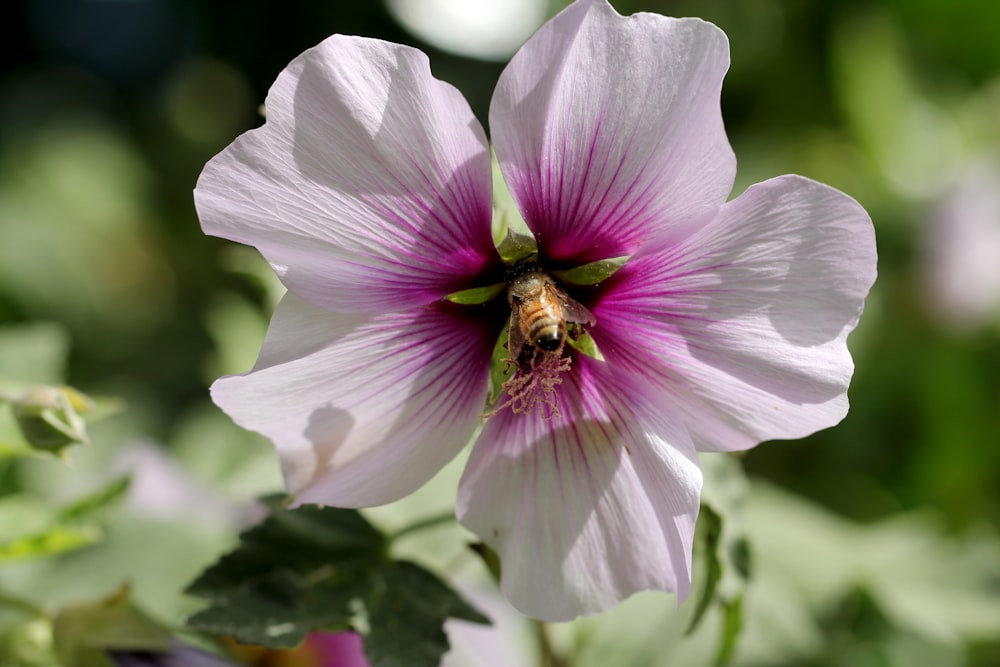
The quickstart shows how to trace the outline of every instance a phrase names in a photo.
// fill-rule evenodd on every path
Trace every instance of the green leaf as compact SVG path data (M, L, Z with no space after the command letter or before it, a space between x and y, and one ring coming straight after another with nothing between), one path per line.
M103 532L96 528L85 526L76 527L58 526L52 526L44 532L12 540L6 541L0 545L0 562L27 559L53 555L74 550L97 543L101 539Z
M387 539L354 510L305 506L293 510L277 509L261 524L243 534L240 546L204 573L189 587L188 592L210 600L211 606L187 619L188 626L201 631L234 636L239 641L274 648L296 647L310 632L353 628L364 635L366 651L373 667L397 665L435 667L449 647L442 625L449 616L479 623L487 620L432 573L412 563L389 560Z
M226 593L216 593L213 606L191 616L186 622L189 627L207 633L232 636L241 642L274 648L292 648L301 643L309 633L315 630L334 630L347 628L355 614L355 600L361 599L363 578L342 577L313 581L287 568L276 566L275 570L249 579Z
M275 648L291 648L300 643L309 632L318 629L338 629L346 627L354 612L354 602L363 592L361 585L370 569L385 559L385 539L360 514L352 510L305 506L294 510L276 509L265 521L243 534L238 548L225 556L192 583L186 592L212 601L211 606L187 619L187 624L196 630L233 636L240 641Z
M26 621L5 627L0 636L0 663L7 667L66 667L56 657L53 642L51 621L43 616L38 616Z
M315 577L331 568L338 570L355 570L370 567L373 560L384 559L385 538L356 511L315 506L303 506L293 510L275 510L263 522L241 535L240 544L236 550L224 556L190 585L187 592L210 600L229 597L234 589L268 575L278 567L303 578Z
M588 263L568 270L556 270L549 272L563 284L582 286L598 284L615 273L630 259L628 255Z
M168 648L173 633L133 604L127 586L112 595L96 602L67 607L57 613L53 621L53 633L56 651L63 664L69 667L90 667L105 651L112 650L162 651Z
M716 655L715 666L720 667L728 663L733 657L742 625L743 616L742 611L743 595L740 594L722 604L723 618L722 639Z
M493 300L500 296L507 287L505 283L502 282L492 285L464 290L450 294L445 297L448 300L461 305L480 305Z
M25 496L13 496L0 500L0 534L4 536L0 542L0 562L52 556L97 543L103 536L108 513L124 496L128 488L129 477L117 479L95 492L63 507L54 509L41 499Z
M376 575L366 597L369 629L364 638L366 654L373 667L437 667L449 646L443 627L444 621L450 617L487 625L490 621L472 607L432 573L412 563L395 561Z

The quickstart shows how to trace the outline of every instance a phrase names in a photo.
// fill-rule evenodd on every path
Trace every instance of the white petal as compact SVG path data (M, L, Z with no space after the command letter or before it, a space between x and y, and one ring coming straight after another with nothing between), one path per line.
M846 391L854 368L845 340L857 323L877 269L874 233L870 218L853 199L836 190L801 177L785 176L756 185L721 208L716 216L700 228L626 264L609 287L607 297L593 308L600 328L593 332L610 365L629 367L660 385L684 414L699 450L734 450L750 447L765 439L798 438L841 421L848 408Z
M432 77L426 56L414 49L376 40L335 35L298 57L279 76L267 95L267 124L244 134L205 166L194 195L205 232L257 247L276 269L285 284L301 298L334 311L374 313L428 303L468 286L467 281L496 260L491 238L491 163L484 133L458 90Z
M690 440L665 411L650 410L641 391L612 382L610 374L597 362L579 358L560 389L559 416L548 421L537 414L517 415L506 409L490 419L477 442L461 482L457 510L460 521L499 553L502 565L502 590L512 604L525 614L548 621L562 621L609 608L634 592L651 589L677 591L681 600L689 592L691 547L702 479Z
M721 205L731 191L736 162L723 128L719 101L723 77L729 66L728 40L722 30L698 19L674 19L644 12L623 19L605 0L585 0L573 4L542 28L520 50L500 77L490 110L490 124L498 160L511 191L547 257L584 262L632 253L650 233Z
M221 378L212 387L212 399L241 426L261 433L275 442L289 491L297 495L296 502L351 507L375 505L393 501L416 490L462 449L478 426L487 391L488 364L496 332L463 317L446 304L368 318L330 314L287 294L276 310L258 363L249 374Z

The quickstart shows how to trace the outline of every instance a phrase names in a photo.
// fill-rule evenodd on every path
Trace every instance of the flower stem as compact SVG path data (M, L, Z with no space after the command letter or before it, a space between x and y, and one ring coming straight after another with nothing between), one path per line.
M534 625L538 641L540 656L539 667L571 667L571 663L567 657L559 653L552 644L549 634L549 625L542 621L535 620Z
M389 535L387 540L391 543L408 534L430 529L448 523L455 521L455 514L451 511L419 520Z

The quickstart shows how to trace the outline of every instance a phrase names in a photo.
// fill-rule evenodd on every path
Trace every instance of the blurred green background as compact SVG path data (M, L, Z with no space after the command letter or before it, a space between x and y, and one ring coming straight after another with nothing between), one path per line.
M207 386L218 374L245 371L253 362L276 291L254 254L201 234L190 194L203 164L241 132L260 124L259 107L275 75L296 55L336 31L413 44L429 53L435 74L459 87L484 122L494 83L503 66L503 47L488 60L464 55L403 23L407 2L199 2L195 0L26 0L5 5L0 40L0 346L29 324L44 323L56 357L65 354L64 380L90 394L122 397L129 407L94 431L95 446L106 448L93 467L109 466L125 442L161 443L207 484L238 496L273 488L277 480L268 446L237 431L208 404ZM937 566L946 590L976 545L985 545L972 592L1000 605L996 536L1000 520L1000 23L1000 4L994 0L677 0L612 2L622 14L645 10L676 16L700 16L721 26L730 37L733 63L723 91L723 112L739 164L736 192L770 176L796 172L840 188L862 202L876 223L880 274L852 343L857 367L850 414L841 425L800 442L767 444L742 459L750 475L803 496L857 527L918 512L934 539L904 543L886 566L911 563L946 544ZM830 665L1000 664L1000 629L979 611L951 610L947 597L912 603L939 606L936 613L974 616L950 638L930 637L912 653L885 648L905 632L871 586L854 586L818 611L817 627L829 631L807 655L775 651L747 664ZM67 479L36 463L0 463L0 493L57 492ZM528 16L552 15L558 5L541 3L525 10ZM804 520L803 542L822 544L807 531L822 519ZM774 522L799 527L800 518L777 513ZM927 646L949 647L944 653L920 652ZM444 13L430 22L447 25Z

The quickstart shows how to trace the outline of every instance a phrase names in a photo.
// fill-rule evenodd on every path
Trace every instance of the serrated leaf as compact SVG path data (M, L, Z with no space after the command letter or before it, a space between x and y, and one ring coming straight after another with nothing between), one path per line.
M345 627L352 615L354 602L365 590L359 585L386 557L386 538L354 510L305 506L293 510L276 509L260 524L241 535L239 546L207 570L188 587L187 592L212 601L211 606L187 619L187 624L196 629L217 634L232 635L241 641L276 648L288 648L297 645L312 630Z
M328 568L351 569L369 567L373 559L384 559L385 538L356 511L314 506L303 506L293 510L276 510L260 524L242 534L239 547L206 571L187 588L188 593L210 599L218 595L228 596L233 589L257 577L269 574L277 565L299 575L306 576Z
M432 573L412 563L388 560L386 538L355 511L306 506L293 510L277 509L265 522L243 534L240 546L209 569L189 587L188 592L209 599L212 605L188 619L187 624L196 630L233 636L240 641L273 648L293 648L311 632L353 629L364 634L366 650L373 667L403 665L407 667L436 666L449 646L442 625L449 616L479 623L487 620Z
M372 667L437 667L450 646L443 627L446 618L456 618L476 623L489 624L487 619L432 573L412 563L396 562L376 574L374 585L366 599L369 629L364 638L365 651Z
M310 632L321 629L326 630L344 629L348 626L354 613L354 601L359 599L363 591L360 584L365 580L352 578L312 582L286 568L281 568L249 580L226 594L216 595L212 606L190 617L187 621L188 627L211 634L232 636L241 642L274 648L292 648L301 643Z
M595 261L568 270L556 270L549 272L563 284L581 286L596 285L605 280L615 273L629 260L630 256L620 256L618 257Z

